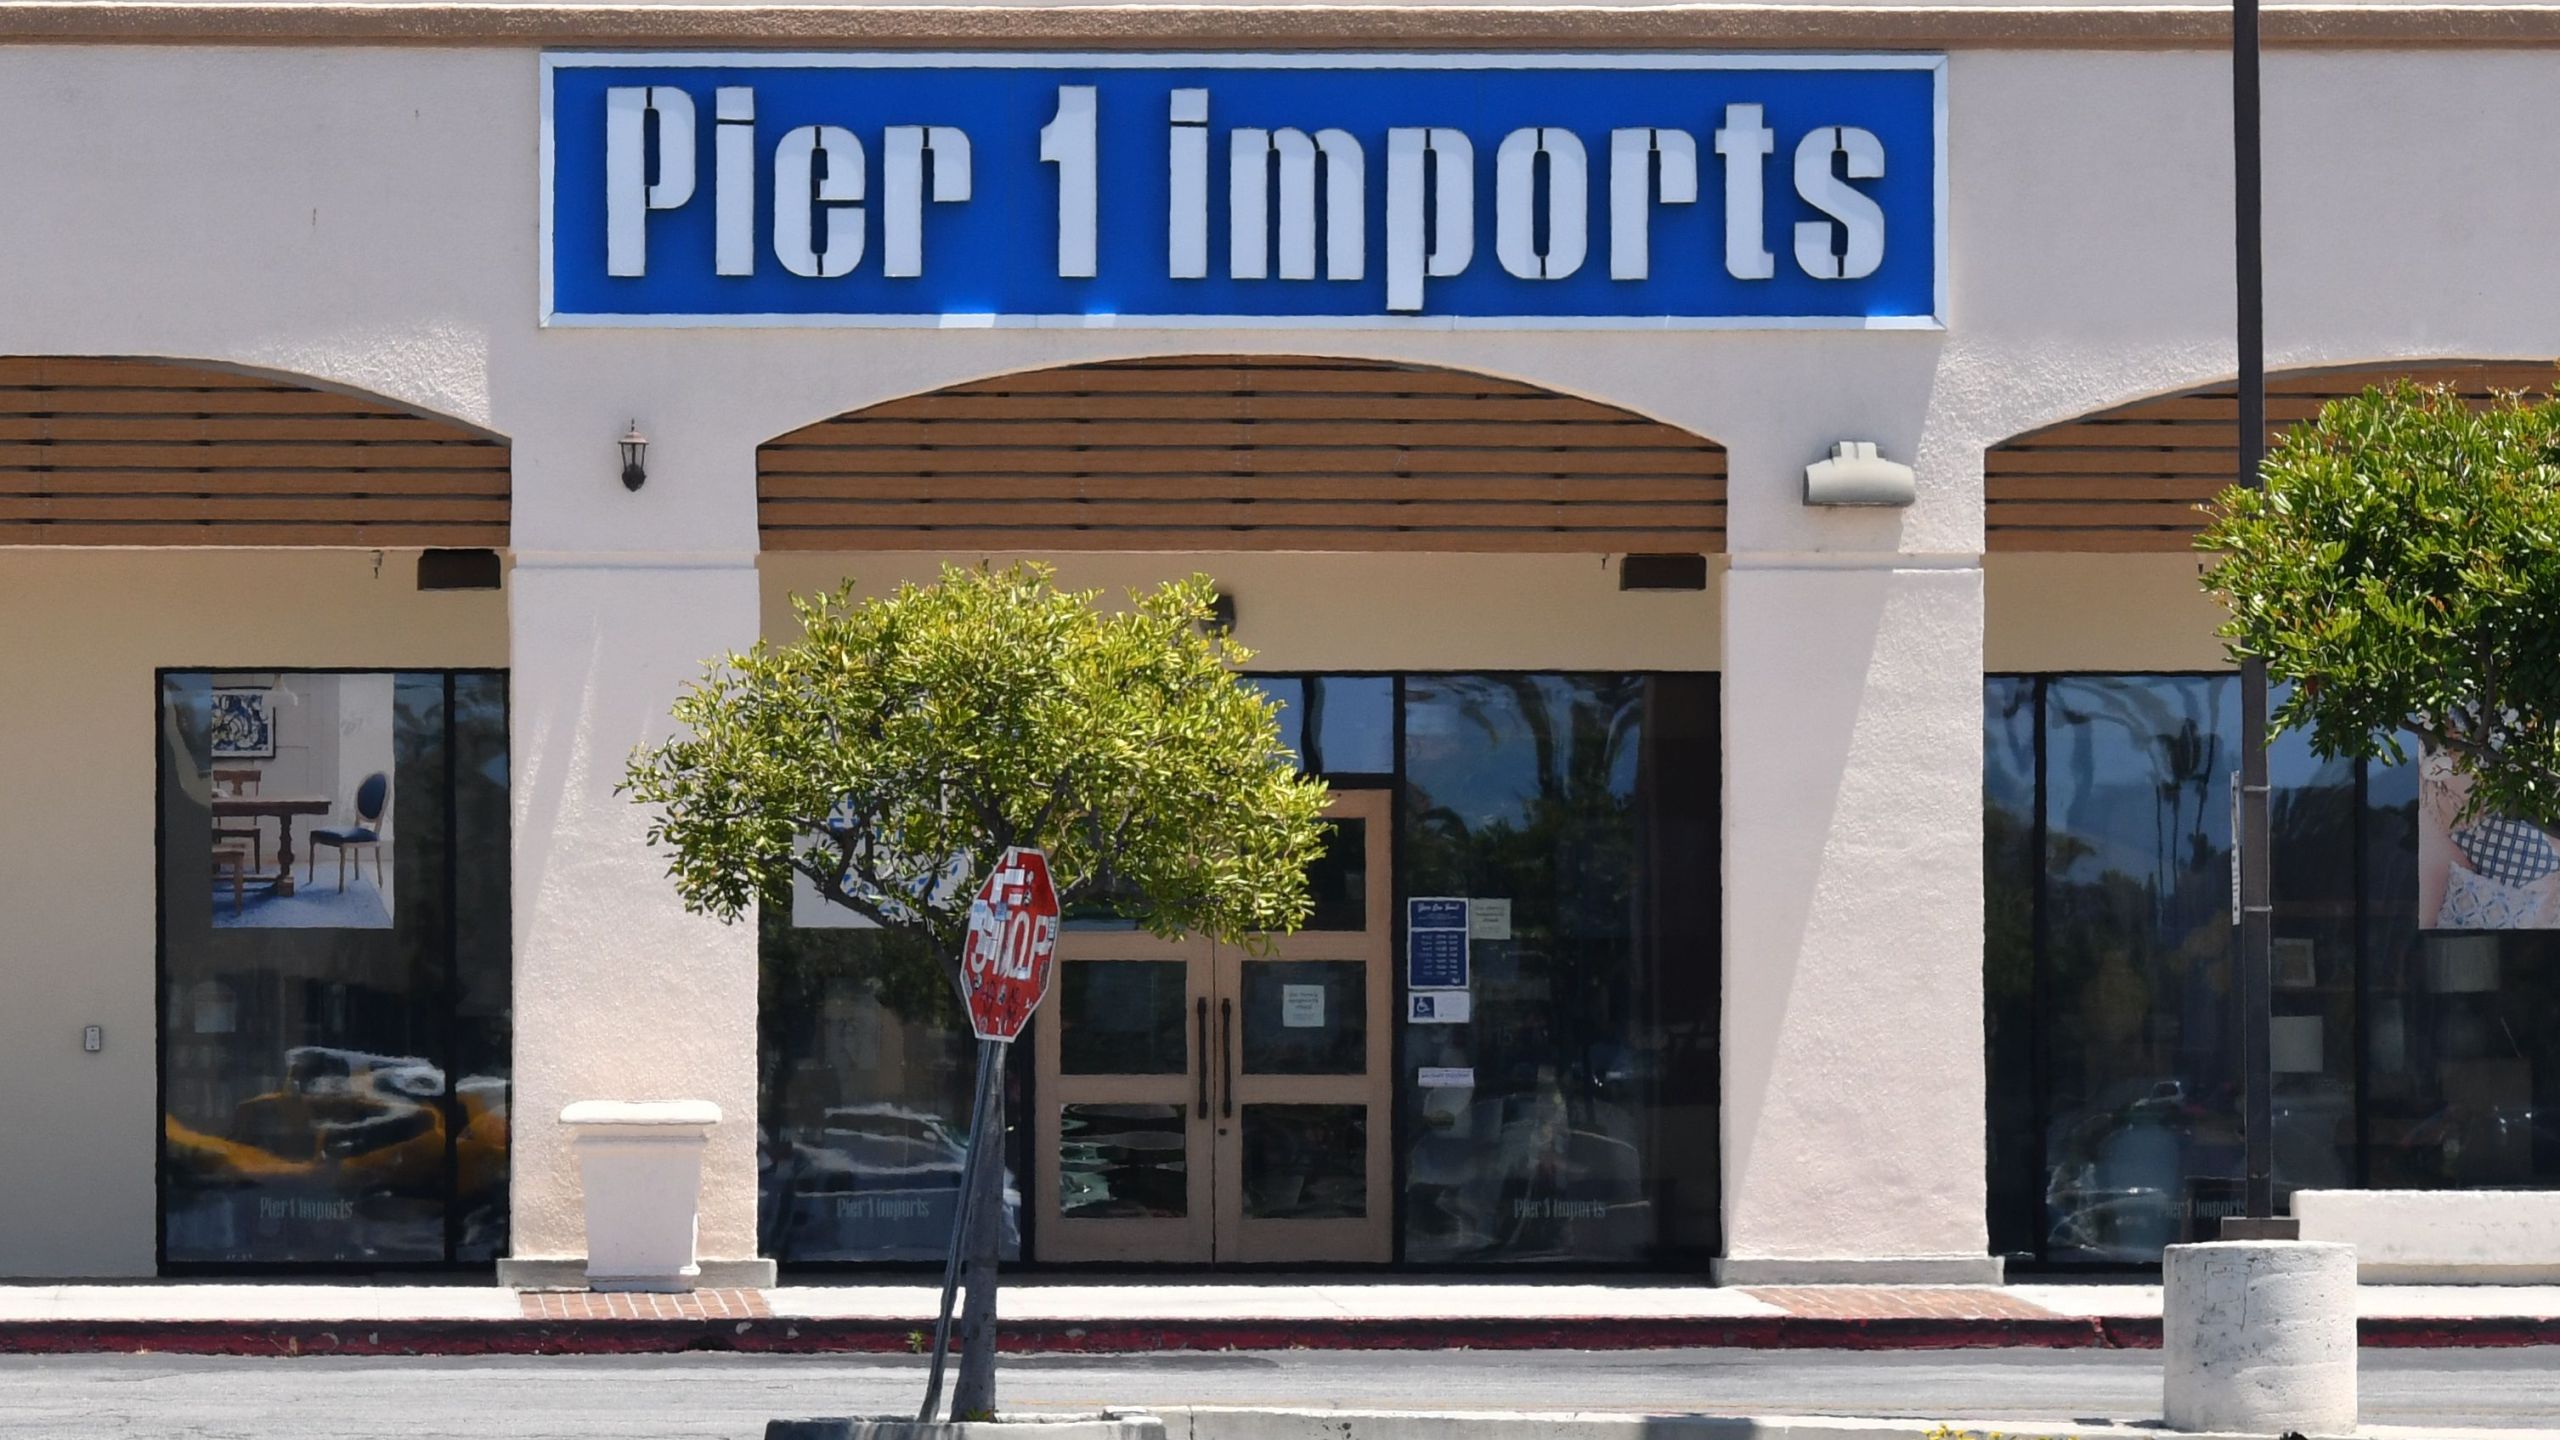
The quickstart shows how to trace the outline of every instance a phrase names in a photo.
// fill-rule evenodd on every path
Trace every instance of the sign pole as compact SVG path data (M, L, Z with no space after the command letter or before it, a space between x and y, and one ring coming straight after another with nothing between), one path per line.
M941 1398L949 1336L962 1258L978 1220L976 1215L977 1173L989 1148L987 1135L990 1101L1001 1072L1005 1042L980 1039L970 1136L959 1180L959 1199L946 1258L937 1322L931 1338L928 1390L917 1416L918 1424L932 1423Z
M941 1396L952 1322L962 1271L983 1226L1000 1223L1004 1158L1000 1121L1004 1058L1050 989L1061 911L1045 853L1036 847L1007 847L980 887L969 912L956 981L980 1048L968 1143L930 1353L929 1381L917 1423L933 1423ZM992 1304L967 1337L955 1408L992 1409ZM989 1247L983 1288L975 1274L970 1281L974 1303L991 1301L1000 1238ZM981 1205L980 1189L992 1192Z
M2270 789L2267 748L2268 677L2265 659L2251 655L2242 664L2240 833L2233 837L2240 851L2240 972L2247 1219L2263 1222L2274 1218L2271 1037L2271 969L2272 931ZM2261 489L2265 441L2260 40L2259 0L2234 0L2233 52L2237 389L2237 484Z

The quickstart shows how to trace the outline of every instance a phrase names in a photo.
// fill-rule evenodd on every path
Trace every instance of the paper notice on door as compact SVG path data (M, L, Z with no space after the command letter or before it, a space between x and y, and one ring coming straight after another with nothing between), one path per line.
M1475 897L1469 901L1468 920L1469 937L1474 940L1507 941L1512 939L1512 900L1508 898L1493 898Z
M1471 1088L1475 1084L1473 1067L1433 1067L1428 1066L1418 1068L1418 1084L1421 1088L1438 1089Z
M1325 1022L1325 988L1321 985L1306 985L1288 984L1282 986L1282 1024L1284 1028L1322 1028Z

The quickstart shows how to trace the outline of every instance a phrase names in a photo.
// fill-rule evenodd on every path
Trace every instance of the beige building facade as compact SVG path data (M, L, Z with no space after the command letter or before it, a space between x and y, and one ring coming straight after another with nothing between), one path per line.
M937 1212L875 1189L954 1137L934 1102L845 1080L914 1027L860 989L793 989L780 921L730 927L684 913L616 780L708 658L790 632L788 596L1027 556L1107 592L1205 570L1235 599L1237 635L1306 714L1312 680L1377 681L1379 762L1343 772L1391 797L1380 953L1402 957L1413 885L1496 863L1434 859L1422 795L1457 811L1479 781L1417 779L1498 703L1706 715L1707 770L1651 743L1589 773L1638 879L1549 903L1539 946L1481 913L1471 1061L1413 1013L1402 967L1365 1023L1398 1030L1358 1124L1390 1130L1392 1163L1344 1179L1339 1128L1245 1136L1247 1200L1374 1217L1366 1246L1293 1263L1647 1268L1758 1281L1992 1279L2016 1264L2131 1263L2211 1210L2212 1059L2207 924L2144 923L2134 959L2075 959L2051 836L2091 821L2055 799L2073 758L2071 687L2226 669L2185 536L2231 442L2229 76L2213 11L2088 7L461 7L13 5L0 32L0 653L16 681L0 732L0 1276L121 1277L237 1268L578 1262L581 1188L558 1112L578 1099L715 1101L699 1240L707 1276L914 1256L877 1236ZM1941 59L1940 309L1925 323L1886 327L1130 325L546 324L546 57L681 51L709 66L791 53L1496 54L1523 88L1597 55ZM2269 344L2281 402L2396 371L2499 384L2560 352L2548 153L2558 59L2483 7L2277 7L2267 63ZM1218 513L1114 531L1039 516L989 542L875 498L1003 500L929 459L1046 394L1140 425L1171 374L1250 419L1357 393L1339 422L1433 424L1453 395L1544 417L1552 459L1473 473L1364 457L1329 502L1431 508L1324 521L1312 541L1232 507L1304 497L1279 460L1208 479ZM1065 1158L1020 1136L1023 1254L1064 1253L1074 1205L1096 1224L1159 1217L1135 1099L1065 1113ZM2403 1007L2401 1063L2451 1098L2533 1110L2545 1044L2418 1057L2449 1025ZM2110 1230L2064 1192L2152 1193L2134 1120L2068 1157L2133 1084L2180 1101L2166 1209ZM2037 880L2005 881L1993 692L2031 695ZM2358 940L2328 1009L2327 1076L2384 1065L2380 941ZM1841 441L1868 441L1916 478L1907 507L1808 506L1803 472ZM1259 996L1196 975L1175 988L1177 1062L1209 1092L1208 1000ZM940 395L880 432L796 442L873 459L794 470L787 437ZM2350 1173L2425 1142L2360 1111L2330 1135ZM1576 505L1575 477L1607 474L1612 518L1487 519L1510 497ZM489 586L422 588L424 550L495 551ZM1628 554L1705 556L1697 587L1629 588ZM2512 1166L2439 1175L2445 1184L2547 1182L2557 1162L2526 1138ZM2147 1057L2069 1096L2052 1076L2111 1045ZM1524 843L1611 848L1520 799ZM2039 966L2084 1009L2001 1012ZM1070 474L1093 497L1120 471L1028 460L1018 496ZM2194 910L2211 855L2146 872ZM333 779L285 778L294 747L335 745ZM381 917L322 911L381 870ZM1512 1014L1584 1015L1589 1033L1530 1033ZM782 1077L832 1067L837 1091L794 1101ZM645 484L626 489L619 437L646 434ZM778 1243L813 1194L835 1230ZM401 740L363 752L377 689ZM2044 937L2007 961L2012 898ZM275 895L279 838L311 877ZM1625 450L1687 457L1620 476ZM2169 817L2205 835L2210 796ZM1215 442L1277 453L1277 431Z

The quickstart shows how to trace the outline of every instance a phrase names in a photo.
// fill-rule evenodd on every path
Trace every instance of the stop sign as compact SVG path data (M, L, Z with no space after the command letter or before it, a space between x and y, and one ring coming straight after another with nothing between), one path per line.
M974 1031L980 1039L1007 1043L1017 1038L1049 988L1061 911L1043 851L1015 846L1007 849L972 903L962 961L962 982Z

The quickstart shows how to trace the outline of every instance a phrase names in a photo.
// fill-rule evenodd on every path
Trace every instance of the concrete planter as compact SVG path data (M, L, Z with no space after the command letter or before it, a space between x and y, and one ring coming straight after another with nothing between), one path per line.
M1019 1414L972 1422L920 1423L910 1418L854 1417L770 1421L765 1440L1167 1440L1165 1421L1152 1414L1135 1412L1103 1412L1096 1414Z
M2243 1241L2170 1246L2164 1255L2164 1419L2171 1430L2267 1435L2296 1431L2315 1436L2352 1434L2358 1426L2356 1255L2352 1246L2292 1241Z
M587 1238L586 1283L593 1290L678 1292L692 1290L700 1277L696 1248L703 1154L711 1128L721 1120L720 1107L704 1101L653 1102L582 1101L563 1108L560 1121L572 1130L582 1178Z

